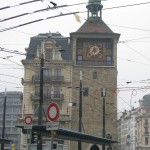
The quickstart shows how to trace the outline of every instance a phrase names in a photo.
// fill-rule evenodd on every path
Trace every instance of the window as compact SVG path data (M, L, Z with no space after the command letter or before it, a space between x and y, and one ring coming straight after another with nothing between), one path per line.
M89 87L88 89L88 87L84 87L83 90L83 96L88 96Z
M49 80L51 80L52 72L52 70L50 69L48 70L44 70L44 79Z
M59 52L55 52L55 60L59 60Z
M145 133L148 133L148 127L145 127Z
M63 150L63 145L58 145L58 150Z
M106 47L108 50L112 50L113 46L113 43L112 42L108 42L106 43Z
M35 94L36 96L40 96L40 87L39 86L35 86Z
M148 137L145 137L145 145L148 145Z
M48 86L44 86L43 89L43 94L45 98L50 98L51 94L52 87ZM41 87L37 86L35 88L35 94L36 96L40 96L40 88Z
M93 72L93 79L97 79L97 72Z
M60 98L60 87L56 86L54 88L54 98Z
M51 89L53 89L49 86L44 86L43 89L43 94L45 98L50 98L51 96Z
M52 54L53 56L52 49L45 49L45 59L48 59L52 60Z
M78 55L77 57L77 61L82 61L83 60L83 56L82 55Z
M105 59L106 64L111 64L112 60L112 57L110 56L106 56Z
M145 119L145 124L148 124L148 119Z
M54 79L57 80L61 80L61 69L55 69L54 72Z
M53 150L57 149L57 144L55 142L53 145Z
M61 76L61 69L55 69L54 72L54 76Z

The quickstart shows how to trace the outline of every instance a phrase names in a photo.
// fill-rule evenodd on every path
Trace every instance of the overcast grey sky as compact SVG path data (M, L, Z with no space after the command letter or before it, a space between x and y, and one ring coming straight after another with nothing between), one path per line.
M142 99L143 96L150 93L150 25L150 21L149 17L150 11L150 2L147 0L108 0L106 1L102 1L103 6L103 10L102 17L105 23L115 32L121 34L121 36L118 45L118 94L118 110L122 111L125 109L130 109L132 105L137 108L139 99ZM60 32L64 36L69 36L70 32L75 32L85 21L87 17L87 12L83 13L78 13L81 19L81 23L78 23L75 19L74 15L67 16L55 18L24 26L14 29L3 32L0 32L0 43L0 47L10 50L16 50L20 52L25 53L25 48L28 47L29 43L31 37L37 35L38 33L55 32ZM12 0L14 1L7 0L1 0L1 4L0 8L7 6L15 6L11 8L0 10L0 31L4 29L39 19L43 19L48 17L77 11L82 12L86 11L86 4L77 5L70 7L66 7L55 10L51 10L43 12L24 16L14 19L7 21L2 22L2 20L10 17L25 13L31 13L36 10L46 8L49 1L47 0L32 3L20 6L16 6L19 3L30 1L28 0ZM8 91L13 90L22 90L21 79L23 76L23 69L21 61L25 56L16 55L0 51L0 92L3 92L6 87ZM87 3L89 0L52 0L59 5L69 5L81 3ZM127 7L114 8L114 7L131 5L134 4L141 4ZM6 57L9 57L9 60L5 60Z

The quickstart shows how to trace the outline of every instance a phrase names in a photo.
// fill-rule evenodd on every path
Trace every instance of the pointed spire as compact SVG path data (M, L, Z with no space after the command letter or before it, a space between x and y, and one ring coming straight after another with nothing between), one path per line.
M101 20L102 16L102 11L103 5L101 4L101 0L89 0L88 5L86 7L88 10L88 18L100 18Z

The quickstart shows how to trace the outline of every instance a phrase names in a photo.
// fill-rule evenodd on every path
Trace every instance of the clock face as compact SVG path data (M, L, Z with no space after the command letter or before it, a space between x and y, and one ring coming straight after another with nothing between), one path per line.
M87 47L87 52L86 57L89 58L102 58L102 47L103 47L102 43L97 43L99 44L89 44L88 49Z

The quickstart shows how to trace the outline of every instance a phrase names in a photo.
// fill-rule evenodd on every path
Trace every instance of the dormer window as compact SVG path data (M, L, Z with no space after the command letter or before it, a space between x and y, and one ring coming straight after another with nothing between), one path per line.
M53 56L53 52L52 48L46 48L45 51L45 59L50 59L51 61Z

